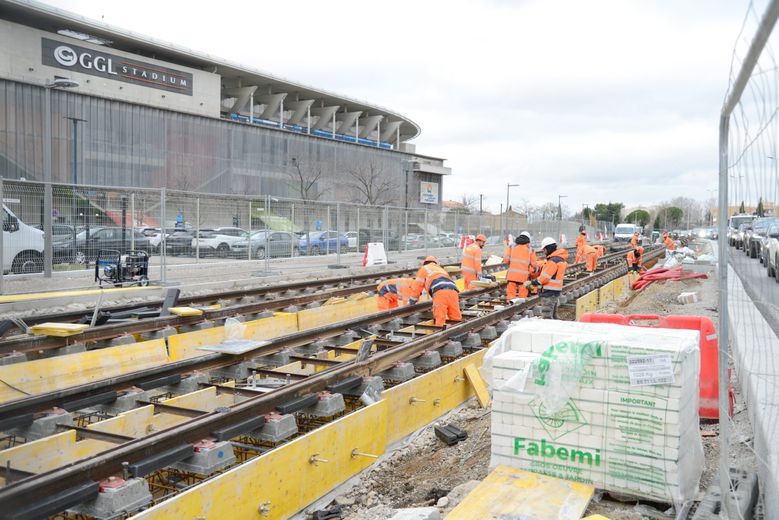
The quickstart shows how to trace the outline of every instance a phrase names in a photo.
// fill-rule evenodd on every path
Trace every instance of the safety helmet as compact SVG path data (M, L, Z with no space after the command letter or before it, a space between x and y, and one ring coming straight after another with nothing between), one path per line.
M644 248L641 246L637 246L636 250L638 251L639 255L642 255L644 252Z
M529 232L525 231L522 231L519 236L523 236L529 238L527 239L531 239L531 236Z
M666 238L668 236L668 232L663 232L662 235L663 238Z
M480 241L485 242L487 241L487 237L483 234L477 234L475 238L476 241Z
M439 263L436 257L434 256L429 256L424 259L423 264L424 265L429 263L433 263L437 264Z
M586 226L584 225L580 225L578 231L581 233L586 231Z
M541 248L546 248L551 245L555 244L556 246L556 241L554 238L550 237L546 237L542 240L541 244Z
M635 236L639 236L640 235L639 231L635 231L634 234Z

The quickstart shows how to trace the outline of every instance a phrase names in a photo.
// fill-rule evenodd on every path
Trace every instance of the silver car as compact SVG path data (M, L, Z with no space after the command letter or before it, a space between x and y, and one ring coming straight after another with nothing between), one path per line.
M256 259L263 259L268 255L271 257L287 257L299 255L298 237L293 233L281 231L259 231L252 233L249 239L245 238L233 243L232 248L233 255L239 258L248 258L248 247L250 241L252 250L251 258Z

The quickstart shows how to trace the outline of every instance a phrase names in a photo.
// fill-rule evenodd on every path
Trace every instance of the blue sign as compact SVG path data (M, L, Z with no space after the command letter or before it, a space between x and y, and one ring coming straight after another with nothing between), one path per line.
M315 223L315 230L317 231L321 231L322 229L322 221L320 220L316 220Z

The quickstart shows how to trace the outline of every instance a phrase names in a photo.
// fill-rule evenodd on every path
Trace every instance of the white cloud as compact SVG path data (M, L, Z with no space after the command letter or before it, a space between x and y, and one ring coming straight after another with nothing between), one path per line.
M424 131L416 143L418 152L447 158L454 174L445 180L445 198L478 191L486 194L485 205L495 208L504 200L507 181L523 184L515 193L536 203L554 200L561 192L572 209L602 201L623 201L628 205L652 203L679 195L707 198L706 188L716 186L716 125L727 82L732 48L748 2L659 0L650 2L614 0L451 1L339 2L271 2L227 1L204 8L195 3L136 1L131 11L122 4L92 0L49 0L54 5L134 31L258 68L267 72L391 108L418 122Z

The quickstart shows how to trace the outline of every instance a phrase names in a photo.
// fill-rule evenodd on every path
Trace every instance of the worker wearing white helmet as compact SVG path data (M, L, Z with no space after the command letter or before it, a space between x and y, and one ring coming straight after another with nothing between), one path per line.
M563 248L558 248L556 241L551 237L546 237L541 241L541 246L545 253L546 259L538 279L531 282L525 282L526 287L530 284L539 284L542 288L541 297L557 298L561 293L565 272L567 268L568 250ZM556 303L553 309L553 316L554 316L556 308Z
M535 253L530 246L530 234L526 231L521 233L515 240L515 245L511 247L507 254L502 260L509 265L507 276L506 294L507 300L512 300L517 297L522 298L527 298L528 294L528 289L523 285L535 272L538 267L538 259Z

